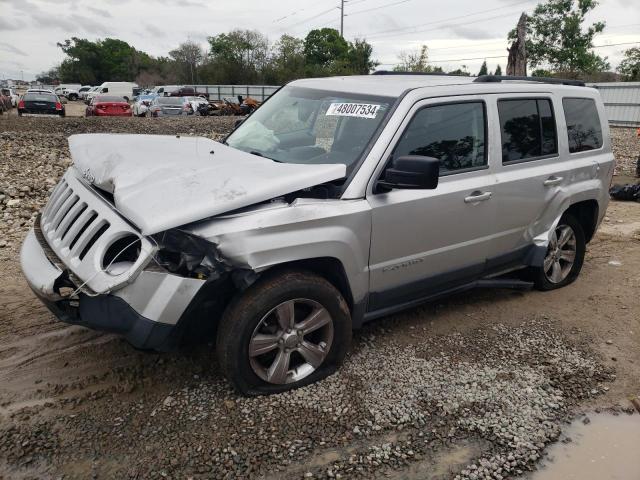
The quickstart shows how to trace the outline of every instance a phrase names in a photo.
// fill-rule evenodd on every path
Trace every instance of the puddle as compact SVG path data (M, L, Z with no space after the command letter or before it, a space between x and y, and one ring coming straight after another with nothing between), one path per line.
M529 480L633 480L640 479L640 456L638 452L640 445L640 415L631 415L623 414L616 416L608 414L587 415L591 422L585 425L580 418L564 431L561 438L570 437L573 441L569 443L556 443L548 449L548 456L538 471L531 476Z

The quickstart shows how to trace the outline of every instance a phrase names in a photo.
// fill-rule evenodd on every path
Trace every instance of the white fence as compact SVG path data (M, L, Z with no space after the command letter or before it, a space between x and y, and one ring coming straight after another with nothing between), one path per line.
M608 83L594 83L588 85L599 90L604 103L608 118L610 124L616 126L640 127L640 82L612 82Z

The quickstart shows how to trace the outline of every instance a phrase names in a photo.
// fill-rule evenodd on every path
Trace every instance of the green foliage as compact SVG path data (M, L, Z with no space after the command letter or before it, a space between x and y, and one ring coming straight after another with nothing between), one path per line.
M480 69L477 76L486 75L488 74L488 70L486 60L482 62L482 64Z
M494 75L495 75L499 76L503 74L502 73L501 66L498 64L494 73Z
M60 81L95 85L107 81L129 81L136 77L144 70L153 68L154 59L144 52L138 51L127 43L121 40L108 38L94 42L89 40L73 37L57 44L68 57L58 67Z
M336 29L329 28L311 30L307 35L304 41L304 54L306 63L311 66L318 67L322 69L331 69L332 64L345 60L349 52L349 45Z
M53 80L53 75L63 82L99 85L103 81L134 81L146 86L170 83L190 84L195 83L222 84L283 84L294 79L310 76L368 74L378 64L372 58L373 49L365 40L357 39L353 42L346 42L335 29L324 28L310 31L305 40L285 34L272 46L265 35L255 30L235 30L208 38L209 50L207 55L197 43L186 41L170 52L168 57L152 57L120 40L110 38L94 41L74 37L58 45L67 56L60 66L50 72L43 72L42 79Z
M624 57L617 69L618 73L620 73L625 81L640 81L640 47L634 47L625 51Z
M535 70L534 70L531 75L535 77L553 77L553 72L540 68Z
M466 65L461 65L461 67L455 70L448 72L449 74L453 75L470 76L470 73Z
M403 51L398 55L400 63L394 67L393 71L408 72L435 73L442 73L443 71L441 67L430 65L428 63L428 49L427 45L422 45L418 50L409 52Z
M526 47L528 64L533 68L541 66L547 69L569 77L575 77L585 73L599 72L611 68L605 59L593 52L593 40L595 36L603 31L606 23L599 21L595 22L585 28L583 26L587 16L599 3L595 0L547 0L546 2L538 4L533 13L527 20L527 28ZM516 38L515 28L508 36L511 41Z

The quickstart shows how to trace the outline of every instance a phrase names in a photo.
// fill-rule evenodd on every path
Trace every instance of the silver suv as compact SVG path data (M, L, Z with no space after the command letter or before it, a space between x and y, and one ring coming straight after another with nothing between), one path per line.
M202 138L141 135L75 135L68 138L74 166L65 174L25 240L21 255L23 271L33 290L62 321L121 334L137 348L165 350L192 335L215 339L221 368L236 388L247 395L278 392L314 382L332 373L346 357L352 330L371 320L441 296L479 286L555 289L575 281L581 269L587 245L604 215L614 163L605 112L597 91L571 81L489 76L469 77L386 74L299 80L284 86L221 143Z

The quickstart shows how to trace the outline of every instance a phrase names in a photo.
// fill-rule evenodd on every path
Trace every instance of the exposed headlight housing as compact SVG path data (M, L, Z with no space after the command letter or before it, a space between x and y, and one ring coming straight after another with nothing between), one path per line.
M215 245L201 238L176 229L173 229L153 236L159 246L153 258L158 265L170 272L181 276L204 279L214 276L216 277L226 269L223 263L219 258Z

